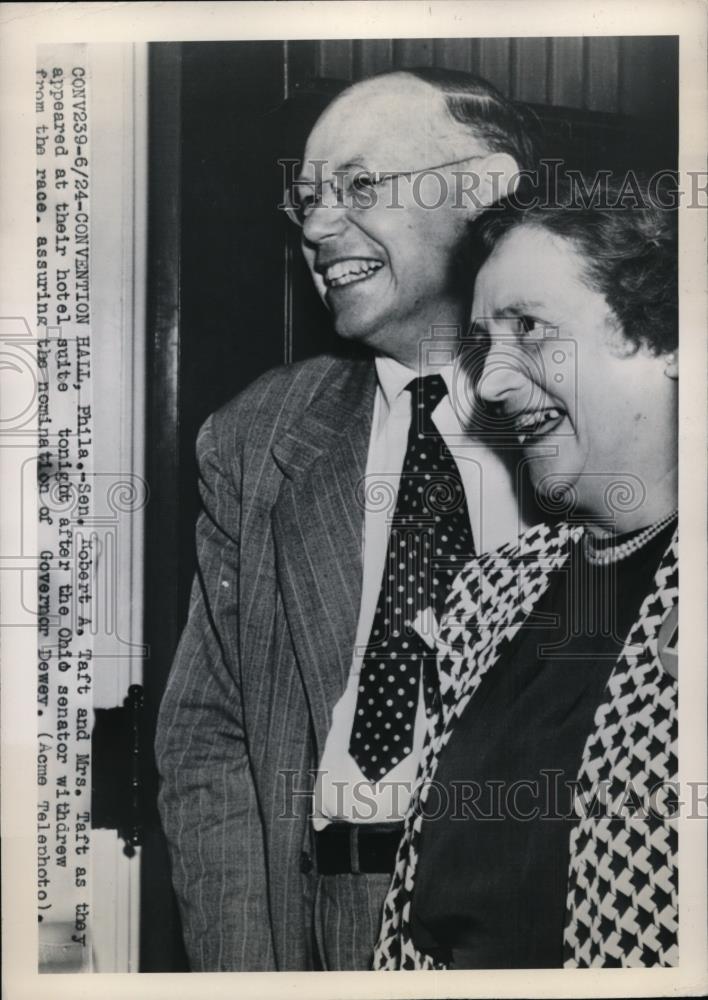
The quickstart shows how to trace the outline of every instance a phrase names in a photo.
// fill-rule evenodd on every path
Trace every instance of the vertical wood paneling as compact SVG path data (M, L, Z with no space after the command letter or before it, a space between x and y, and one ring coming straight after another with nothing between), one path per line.
M453 39L435 39L433 45L433 59L435 67L456 69L468 72L472 71L473 65L473 46L477 40L463 38Z
M433 39L395 39L394 44L394 64L395 68L408 67L428 67L433 65Z
M580 38L554 38L550 43L549 90L548 98L549 104L572 107L582 107L584 98L583 79L584 53L584 40Z
M507 96L532 103L638 115L671 113L676 90L677 38L625 36L619 37L511 38L389 39L298 41L284 43L290 85L316 75L356 81L397 67L432 66L457 69L477 74L495 85Z
M319 76L345 80L353 80L353 40L323 40L316 43L318 55L317 62L317 72Z
M510 96L511 84L510 61L510 39L495 38L491 39L481 39L479 63L479 75L494 85L506 96Z
M619 103L619 39L598 37L586 39L586 60L585 105L589 110L605 111L610 112L617 111Z
M665 37L624 37L384 39L297 41L286 43L290 83L315 75L346 80L356 80L397 68L428 66L457 69L477 74L496 86L507 96L532 103L632 114L670 113L676 83L671 78L674 71L676 41Z
M624 112L630 113L645 114L651 106L654 88L643 87L635 75L636 70L643 66L652 66L652 39L647 37L621 39L619 49L619 61L620 65L619 82L619 108Z
M548 98L547 91L548 66L547 51L547 40L543 38L522 38L516 40L511 52L513 61L512 66L512 74L513 91L511 95L514 99L536 103L546 103Z
M354 79L361 79L379 73L388 71L393 68L393 39L374 39L354 41Z
M677 92L678 38L646 37L621 37L619 49L619 111L626 114L643 115L675 115L675 97ZM651 67L651 72L647 73L647 67Z
M283 73L285 88L284 96L288 96L293 93L294 89L305 80L317 74L317 51L312 42L295 40L283 42L284 73Z

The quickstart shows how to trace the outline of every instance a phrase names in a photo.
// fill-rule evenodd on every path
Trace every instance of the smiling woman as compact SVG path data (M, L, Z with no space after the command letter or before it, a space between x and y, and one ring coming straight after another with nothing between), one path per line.
M677 629L677 266L675 213L645 199L629 207L598 205L507 210L482 224L481 233L488 255L475 284L474 318L491 345L477 388L489 419L520 444L542 508L555 516L562 506L568 521L538 525L511 544L469 562L454 582L437 642L442 704L427 741L417 794L411 801L375 959L378 968L523 968L603 966L674 966L677 962L677 801L669 791L677 777L677 674L671 646Z
M481 236L491 255L477 278L473 311L490 338L490 349L478 387L478 395L519 436L533 484L542 498L566 492L574 507L592 520L609 520L614 531L640 528L675 506L677 462L675 352L677 345L677 234L675 212L653 205L647 197L643 207L616 207L616 199L604 197L604 207L541 207L523 212L511 208L483 226ZM620 481L638 498L636 504L610 507ZM570 205L566 197L556 196L555 204Z

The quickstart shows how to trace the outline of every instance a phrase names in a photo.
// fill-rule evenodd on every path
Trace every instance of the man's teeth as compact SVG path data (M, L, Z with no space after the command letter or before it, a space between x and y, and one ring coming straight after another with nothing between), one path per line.
M552 428L548 425L558 422L562 416L561 411L555 407L542 410L527 412L520 414L516 419L516 427L519 443L523 444L530 436L535 435L539 436Z
M377 260L352 259L350 260L340 261L328 267L324 272L324 280L327 286L337 287L365 279L383 266L382 262Z

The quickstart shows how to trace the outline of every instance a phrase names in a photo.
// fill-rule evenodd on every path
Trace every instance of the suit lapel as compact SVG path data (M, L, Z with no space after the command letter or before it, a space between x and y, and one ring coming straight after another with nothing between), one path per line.
M274 458L286 476L272 517L279 575L286 614L311 707L318 750L322 750L331 721L332 708L343 692L350 670L361 597L363 508L357 497L366 466L375 388L375 368L370 362L359 362L335 367L311 401L301 420L273 447Z

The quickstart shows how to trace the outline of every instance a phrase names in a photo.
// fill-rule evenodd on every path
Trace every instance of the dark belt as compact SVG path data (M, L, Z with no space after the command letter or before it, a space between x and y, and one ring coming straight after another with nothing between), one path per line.
M315 851L317 872L324 875L339 874L383 873L393 874L397 850L403 830L403 823L392 823L382 824L364 824L332 823L315 834Z

